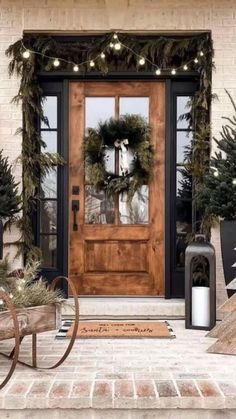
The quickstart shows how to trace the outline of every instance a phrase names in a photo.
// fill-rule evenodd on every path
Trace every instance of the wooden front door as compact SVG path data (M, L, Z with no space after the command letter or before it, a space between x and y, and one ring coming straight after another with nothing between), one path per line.
M69 274L75 285L79 295L115 295L164 296L164 217L165 194L164 182L165 130L165 84L161 82L70 82L69 124L70 132L69 159L70 169L69 189L70 193L69 206L69 222L70 234L69 257ZM111 117L117 117L126 114L140 114L148 119L152 129L152 142L155 154L155 165L152 180L149 185L143 186L141 192L142 198L137 193L133 198L131 210L122 194L112 201L107 201L103 191L97 191L85 182L83 154L82 148L85 132L88 127L96 127L99 121L104 121ZM108 163L110 169L119 170L119 154L111 152ZM78 231L74 231L73 227L74 217L72 206L80 205L77 214Z

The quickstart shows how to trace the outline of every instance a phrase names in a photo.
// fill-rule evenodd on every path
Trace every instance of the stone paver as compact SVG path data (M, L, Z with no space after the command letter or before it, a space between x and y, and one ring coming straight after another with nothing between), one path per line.
M159 397L174 397L178 396L178 394L175 386L172 380L164 380L162 381L156 381L157 392L158 392Z
M132 410L153 409L236 409L236 357L211 354L206 353L206 349L213 343L214 339L205 337L206 331L185 330L183 321L170 321L177 339L95 339L77 340L70 357L63 365L54 370L33 370L19 364L10 382L0 393L0 409L59 409L118 409L128 409ZM56 361L63 352L68 342L67 340L55 340L55 334L50 332L38 336L39 348L38 347L39 365L49 365ZM22 344L21 358L27 359L30 355L30 336ZM0 364L1 376L9 369L9 361L0 356ZM7 352L10 347L10 341L0 342L0 350Z
M184 397L199 397L200 395L200 394L193 380L177 380L176 383L179 390L181 396Z

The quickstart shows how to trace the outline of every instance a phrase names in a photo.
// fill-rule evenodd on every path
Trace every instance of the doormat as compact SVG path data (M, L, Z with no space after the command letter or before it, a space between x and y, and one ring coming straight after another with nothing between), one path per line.
M145 321L147 322L139 321L134 322L114 321L80 321L77 334L77 338L158 338L171 339L176 337L171 327L167 321ZM70 338L73 331L73 320L65 320L63 323L61 328L56 336L57 339L64 338Z

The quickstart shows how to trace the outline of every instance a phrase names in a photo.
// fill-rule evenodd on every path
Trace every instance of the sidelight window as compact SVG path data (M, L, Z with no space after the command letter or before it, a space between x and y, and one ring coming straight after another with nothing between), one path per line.
M39 222L40 226L39 230L40 242L40 246L42 253L42 264L43 268L57 268L57 251L58 213L58 194L57 167L55 167L43 178L41 179L40 198L40 213ZM58 105L57 100L58 100L57 96L46 96L43 105L44 115L47 117L49 125L42 123L40 128L42 139L47 147L41 149L42 153L48 152L53 153L57 153L58 149L58 130L57 111Z
M188 117L191 109L191 96L177 96L176 99L176 268L183 268L185 261L184 257L188 234L192 233L192 179L188 174L186 167L186 163L191 152L191 145L193 134L193 128L191 125L191 121Z

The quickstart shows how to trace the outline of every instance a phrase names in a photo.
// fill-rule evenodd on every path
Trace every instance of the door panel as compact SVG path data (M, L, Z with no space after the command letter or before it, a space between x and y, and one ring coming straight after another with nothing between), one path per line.
M70 206L69 210L70 218L70 234L69 265L70 274L79 295L164 295L164 165L165 143L165 84L160 82L70 82L70 107L69 111L70 127ZM152 129L152 143L155 154L155 161L152 179L149 185L143 185L141 192L142 198L137 193L133 198L131 210L128 206L125 194L121 194L113 199L107 199L103 191L96 191L86 180L82 148L84 136L87 128L97 126L100 121L104 122L108 118L113 117L118 118L126 113L133 114L137 113L142 115L150 122ZM119 173L119 151L110 152L107 164L110 170ZM73 230L72 200L79 200L79 210L77 214L78 230ZM72 186L79 186L79 196L72 193Z

